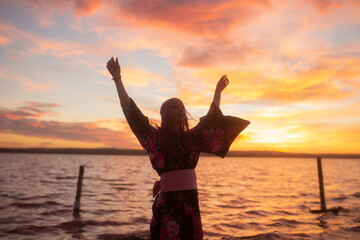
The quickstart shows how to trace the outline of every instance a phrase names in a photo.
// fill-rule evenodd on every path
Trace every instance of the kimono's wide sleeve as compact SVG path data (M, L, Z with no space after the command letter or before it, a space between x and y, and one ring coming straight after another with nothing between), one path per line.
M146 116L143 115L141 111L137 106L134 101L130 98L130 109L128 112L124 111L124 114L129 125L131 129L144 149L149 150L148 142L149 138L154 138L155 136L155 128L150 125L149 120Z
M229 116L224 116L221 111L219 107L212 105L210 110L208 114L200 119L200 121L198 125L192 129L195 139L195 144L198 151L203 152L210 153L219 156L223 158L225 157L231 145L235 139L250 123L248 120L242 119L237 117Z

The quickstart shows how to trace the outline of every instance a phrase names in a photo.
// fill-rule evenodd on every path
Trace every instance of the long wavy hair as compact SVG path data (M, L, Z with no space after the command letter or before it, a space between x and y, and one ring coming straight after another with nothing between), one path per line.
M183 103L180 99L176 98L170 98L163 103L160 109L161 121L161 128L167 128L169 123L170 115L170 110L173 104L176 103L180 103L180 104L183 108L185 114L188 115L188 114ZM188 118L186 117L181 124L180 128L182 133L188 130L189 129Z
M188 114L183 103L180 99L176 98L170 98L163 103L160 109L161 121L161 125L159 129L159 141L162 152L172 159L172 158L176 153L175 139L177 138L184 139L186 133L189 129L188 118ZM180 103L184 110L184 112L186 116L180 126L180 136L176 136L176 134L170 129L169 124L170 114L170 110L172 106L175 102Z

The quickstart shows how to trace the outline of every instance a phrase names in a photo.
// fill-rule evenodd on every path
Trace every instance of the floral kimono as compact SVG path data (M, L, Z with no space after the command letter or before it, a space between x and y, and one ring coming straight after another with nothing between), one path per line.
M231 144L241 131L245 129L250 122L244 119L228 116L223 116L219 107L212 105L209 112L206 116L201 118L199 123L193 128L187 131L181 136L174 135L172 139L175 145L175 153L171 157L162 150L159 141L159 129L150 125L148 118L143 115L131 98L129 112L124 112L126 118L132 130L142 146L148 152L152 166L160 176L164 172L179 170L192 169L196 167L199 157L200 152L211 153L221 157L225 157ZM203 234L199 206L197 189L192 190L165 192L160 192L155 198L152 209L153 215L150 225L150 231L151 239L203 239Z

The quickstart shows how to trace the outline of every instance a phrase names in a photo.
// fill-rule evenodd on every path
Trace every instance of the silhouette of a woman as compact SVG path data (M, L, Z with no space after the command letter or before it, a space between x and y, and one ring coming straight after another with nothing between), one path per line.
M160 112L161 116L161 127L155 127L150 124L148 118L144 116L135 103L128 95L124 87L121 77L121 69L117 59L111 58L107 63L107 68L112 76L116 86L122 109L131 129L144 149L148 152L152 166L156 171L161 179L154 184L153 194L155 198L152 209L153 215L150 225L150 231L151 239L182 239L187 240L203 238L203 234L199 206L195 169L201 152L211 153L224 158L230 146L236 137L248 126L250 122L240 118L229 116L223 116L219 107L220 103L221 93L230 82L225 75L221 77L217 84L213 100L207 115L201 118L199 123L193 128L189 129L185 107L181 100L173 97L162 104Z

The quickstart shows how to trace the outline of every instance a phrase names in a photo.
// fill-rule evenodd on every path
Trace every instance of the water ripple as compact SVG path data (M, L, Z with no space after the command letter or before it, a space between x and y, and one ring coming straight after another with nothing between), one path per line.
M0 211L0 238L23 239L113 239L147 239L153 199L151 193L153 182L159 178L153 170L147 157L121 156L113 156L25 154L0 154L0 183ZM315 214L310 213L308 209L316 209L320 207L316 163L316 159L295 159L229 158L223 159L202 157L197 168L199 191L199 201L203 223L204 239L298 239L360 239L360 192L353 192L359 187L360 177L354 169L360 169L360 161L325 160L323 168L328 209L335 207L340 211ZM86 163L81 204L80 216L74 219L72 215L76 188L79 163Z

